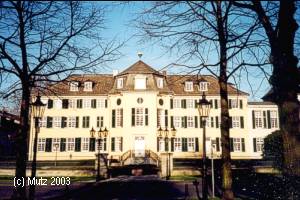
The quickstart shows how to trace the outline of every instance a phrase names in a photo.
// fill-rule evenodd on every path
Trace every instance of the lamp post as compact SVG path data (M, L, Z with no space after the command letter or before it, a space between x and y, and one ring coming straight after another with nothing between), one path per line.
M100 179L100 161L101 163L100 156L101 156L100 145L102 141L102 139L106 138L108 134L108 131L106 127L105 128L103 131L101 128L101 126L99 130L97 133L98 133L97 142L98 155L97 158L97 170L96 181L99 181ZM90 133L91 138L96 138L95 135L96 132L92 126L92 130L91 128Z
M214 179L214 159L213 155L214 157L213 151L216 144L216 140L211 140L211 168L212 184L212 198L215 198L215 194Z
M209 115L210 109L210 102L206 100L206 97L204 92L203 91L202 97L197 104L198 109L200 117L200 121L202 125L203 129L203 155L202 160L203 164L202 171L202 198L203 200L207 200L208 193L208 189L206 177L207 176L206 157L206 121Z
M31 180L33 180L35 178L36 174L36 165L37 149L37 145L39 129L39 121L42 117L44 113L46 104L45 104L41 101L41 97L38 95L36 98L35 102L31 103L31 113L33 117L34 121L35 129L34 141L33 148L33 155L31 176ZM35 191L35 184L31 184L29 190L29 199L34 199Z
M170 171L170 156L169 145L170 139L175 137L176 135L176 130L173 126L171 130L168 130L167 126L164 131L161 127L158 130L157 134L159 138L164 138L165 143L166 141L165 148L167 145L167 149L164 150L166 151L168 155L167 157L166 172L166 180L169 180L171 172ZM171 134L171 135L169 134L170 132Z

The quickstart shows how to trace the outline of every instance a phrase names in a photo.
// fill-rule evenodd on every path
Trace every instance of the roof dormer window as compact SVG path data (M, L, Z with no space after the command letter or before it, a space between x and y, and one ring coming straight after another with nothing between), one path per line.
M157 78L157 87L159 88L163 88L163 78Z
M70 83L70 91L78 91L79 82L73 81L71 82Z
M123 83L124 79L122 78L118 78L117 81L117 89L119 89L123 88Z
M92 91L93 83L94 82L88 81L86 82L84 82L84 91Z
M193 91L193 82L191 81L186 81L185 84L185 91Z
M136 76L135 79L135 89L146 89L146 77L142 76Z
M204 81L200 82L199 83L199 91L203 92L208 91L208 82Z

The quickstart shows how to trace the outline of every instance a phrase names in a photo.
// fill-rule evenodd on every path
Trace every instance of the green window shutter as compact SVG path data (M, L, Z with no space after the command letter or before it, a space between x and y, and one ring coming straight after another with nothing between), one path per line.
M132 116L131 123L132 121L132 126L135 126L135 108L132 108Z
M203 122L202 117L199 117L200 128L203 128Z
M240 122L241 128L244 128L244 117L242 115L240 118Z
M121 140L120 145L120 150L122 153L123 149L123 137L121 137L120 140Z
M168 140L169 142L168 138L165 138L165 151L167 151L168 153L169 149L169 144Z
M229 99L229 109L233 108L232 107L232 101L233 100Z
M253 146L254 152L257 152L256 143L256 138L253 138Z
M53 118L51 117L47 117L47 128L52 128L53 124Z
M182 138L182 152L187 152L188 148L187 147L187 138Z
M216 109L218 109L218 100L216 99L214 100L215 108Z
M241 138L242 146L242 152L245 152L245 139L243 138Z
M174 142L175 138L172 137L171 140L171 152L174 152Z
M159 142L160 138L158 136L157 138L157 152L159 152L160 151L159 146Z
M271 123L270 114L270 110L267 110L267 121L268 129L272 128L271 127Z
M184 128L185 126L185 117L181 117L181 127Z
M253 129L255 129L255 112L256 111L252 110L252 121Z
M219 117L217 115L215 118L216 126L216 128L219 128Z
M96 99L92 99L91 102L91 106L92 108L96 108Z
M149 122L147 121L149 121L148 118L149 118L148 115L148 108L145 108L145 124L147 127Z
M53 108L53 100L52 99L48 99L48 107L47 105L48 109L49 109Z
M108 106L108 102L106 98L105 100L105 108L109 107Z
M198 152L199 152L199 140L196 136L195 141L195 151Z
M266 111L263 111L263 127L266 128L267 128L267 120Z
M80 117L76 116L76 128L79 128L79 118Z
M52 148L52 138L46 138L45 151L46 152L51 152Z
M89 143L89 151L91 152L95 151L95 140L96 142L95 138L90 138Z
M61 120L61 128L63 128L67 127L67 117L62 117Z
M60 141L60 152L62 152L66 151L66 138L61 138Z
M116 113L115 109L113 109L112 112L112 128L115 128L116 122L116 115L115 117Z
M229 117L229 122L230 128L234 127L232 125L232 117Z
M240 109L243 109L243 102L240 98L239 103L240 101Z
M170 121L171 119L171 128L175 127L174 126L174 117L172 115Z
M173 99L170 99L170 109L173 109Z
M186 109L186 99L182 99L181 102L181 104L182 108Z
M213 129L214 125L214 118L212 116L210 122L211 122L211 126Z
M210 108L213 108L213 100L211 99L209 100L210 106Z
M77 99L77 108L81 109L82 107L82 99Z
M75 152L80 152L81 150L81 138L75 138Z
M103 140L104 150L105 152L107 149L107 140L106 136Z
M111 151L114 152L115 150L115 138L113 136L111 139Z
M187 116L184 117L185 121L185 128L187 128Z
M198 128L198 116L195 116L194 118L195 124L195 128Z
M194 102L194 107L197 108L198 107L198 103L196 99Z
M233 152L234 152L233 143L233 138L230 138L230 151Z
M165 127L168 127L168 110L165 110Z
M68 109L68 103L69 105L68 99L62 99L62 108L64 109Z
M218 136L216 139L216 151L219 152L220 150L220 138Z
M104 125L104 117L102 115L100 118L100 127L103 127Z

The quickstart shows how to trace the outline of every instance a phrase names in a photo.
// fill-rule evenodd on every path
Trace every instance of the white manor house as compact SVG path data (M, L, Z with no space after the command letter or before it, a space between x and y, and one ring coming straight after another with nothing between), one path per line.
M96 132L96 137L99 129L107 129L108 133L99 146L101 153L106 154L110 160L123 163L130 157L151 155L159 159L160 155L171 151L173 158L198 159L202 158L202 138L203 130L196 104L204 91L211 104L210 114L206 124L206 146L208 158L211 154L211 141L214 140L216 144L213 149L213 155L219 158L221 153L220 130L220 100L218 80L210 75L199 76L195 75L168 75L165 71L159 72L140 60L120 73L108 74L74 75L66 81L50 86L55 95L46 95L41 97L43 102L47 104L44 114L39 124L40 130L38 135L37 156L37 161L56 160L94 160L98 151L97 138L91 138L90 131L93 127ZM279 129L278 110L275 104L268 102L248 102L248 94L228 84L230 114L231 118L230 138L231 155L232 159L262 159L263 138L274 131ZM176 136L168 140L158 137L158 131L159 127L170 130L173 126L176 130ZM32 119L29 143L29 160L33 159L34 124Z

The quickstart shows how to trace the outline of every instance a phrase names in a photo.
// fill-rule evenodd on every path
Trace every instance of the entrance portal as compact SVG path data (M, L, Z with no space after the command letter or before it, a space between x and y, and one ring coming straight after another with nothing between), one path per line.
M145 137L143 136L135 136L134 151L135 149L135 157L145 157Z

